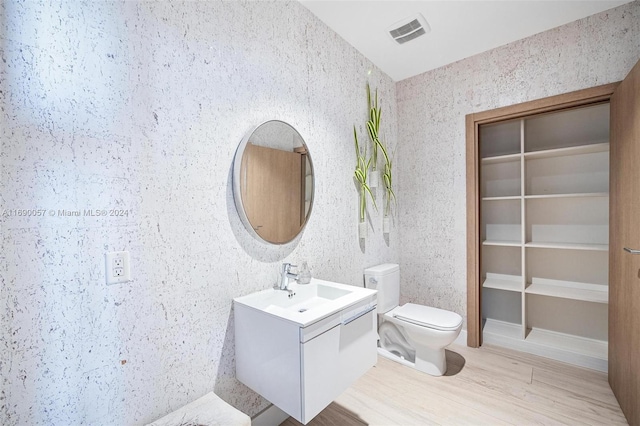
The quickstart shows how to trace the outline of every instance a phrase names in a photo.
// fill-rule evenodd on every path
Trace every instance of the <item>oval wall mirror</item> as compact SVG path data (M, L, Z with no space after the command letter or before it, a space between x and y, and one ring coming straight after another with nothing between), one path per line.
M273 120L259 125L245 136L236 151L233 168L233 190L236 207L241 220L251 235L272 244L285 244L297 237L306 225L312 210L314 187L313 165L305 141L293 127L283 121Z

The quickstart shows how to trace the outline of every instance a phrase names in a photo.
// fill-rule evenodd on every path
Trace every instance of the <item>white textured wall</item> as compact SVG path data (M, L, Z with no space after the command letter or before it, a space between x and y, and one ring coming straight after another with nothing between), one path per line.
M387 239L380 232L382 213L372 213L377 231L361 246L357 236L357 192L351 178L355 162L351 125L366 118L365 82L381 88L385 133L392 144L396 140L395 84L297 2L98 2L42 2L0 1L0 189L0 209L125 209L130 215L124 218L58 217L2 217L0 247L2 339L0 343L0 424L26 424L137 424L154 419L214 389L226 401L252 416L268 403L235 380L232 298L272 286L282 260L298 262L307 258L315 276L361 286L363 267L399 259L397 227ZM288 121L304 136L313 158L317 180L313 214L303 236L292 244L276 249L252 240L238 221L230 189L231 164L237 144L250 127L272 118ZM134 283L106 287L104 280L104 252L130 250Z
M465 115L622 80L640 57L640 2L636 2L533 36L397 83L399 161L401 242L402 299L456 311L466 315L466 256Z

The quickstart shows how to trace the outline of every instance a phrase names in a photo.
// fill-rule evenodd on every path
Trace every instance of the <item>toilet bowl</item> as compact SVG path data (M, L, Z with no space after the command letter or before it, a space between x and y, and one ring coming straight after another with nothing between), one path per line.
M399 267L395 264L385 264L365 269L365 286L378 290L379 342L379 353L383 356L434 376L441 376L447 371L445 352L445 347L452 343L458 336L462 327L462 317L456 313L436 308L410 303L399 306Z
M436 376L443 375L447 369L444 348L453 342L458 336L461 330L462 318L456 313L436 308L408 303L382 315L382 319L395 325L404 335L407 341L413 348L415 352L413 363L415 368L428 374ZM406 313L408 307L410 314Z

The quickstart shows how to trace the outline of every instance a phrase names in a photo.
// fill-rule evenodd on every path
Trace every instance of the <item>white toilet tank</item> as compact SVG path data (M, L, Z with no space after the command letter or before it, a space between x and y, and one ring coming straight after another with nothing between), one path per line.
M364 270L365 287L377 290L377 313L385 313L398 306L400 290L399 287L399 265L387 263L371 267Z

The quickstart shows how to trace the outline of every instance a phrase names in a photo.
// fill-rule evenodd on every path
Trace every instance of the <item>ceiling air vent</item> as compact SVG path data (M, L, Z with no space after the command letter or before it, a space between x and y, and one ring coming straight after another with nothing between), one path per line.
M429 25L426 20L421 14L417 14L417 15L404 19L396 23L387 29L390 35L395 42L399 44L403 44L407 42L415 39L427 33L431 30Z

